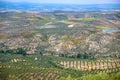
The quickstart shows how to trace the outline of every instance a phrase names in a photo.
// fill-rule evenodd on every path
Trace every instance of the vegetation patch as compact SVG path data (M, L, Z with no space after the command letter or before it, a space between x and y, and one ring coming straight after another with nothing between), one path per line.
M9 36L7 33L0 33L0 39L7 39Z
M82 22L91 22L95 21L95 18L75 18L77 19L73 19L70 21L74 21L77 22L75 21L79 22L77 21Z
M106 26L94 26L98 29L102 29L103 30L110 29L110 27Z

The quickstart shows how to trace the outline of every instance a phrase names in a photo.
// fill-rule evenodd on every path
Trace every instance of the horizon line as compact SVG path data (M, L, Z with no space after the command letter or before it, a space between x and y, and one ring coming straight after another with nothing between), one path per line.
M27 3L40 4L59 4L63 5L61 4L66 5L98 5L107 4L105 5L110 4L120 4L120 3L94 3L96 4L89 3L91 4L85 3L87 4L83 3L85 4L72 3L42 3L38 2L40 3L35 2L31 2L23 1L22 2L16 1L0 1L0 2L4 2L17 3Z

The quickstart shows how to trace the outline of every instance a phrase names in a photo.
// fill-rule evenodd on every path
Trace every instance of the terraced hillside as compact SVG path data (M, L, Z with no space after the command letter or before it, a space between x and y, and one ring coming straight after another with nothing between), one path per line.
M101 71L105 71L109 73L110 71L111 73L113 69L114 72L114 70L119 71L120 67L120 63L119 59L115 59L111 60L113 59L109 60L104 60L100 59L102 60L92 61L85 60L75 61L62 61L58 62L58 66L59 65L64 68L66 69L69 68L77 70L87 71L91 71L98 70L98 72Z
M96 60L84 59L79 59L65 58L61 57L47 56L35 55L31 55L23 56L19 54L12 54L6 53L8 54L1 54L0 57L1 62L0 63L0 79L3 80L9 79L10 80L24 80L28 79L33 80L58 80L62 78L63 77L67 78L67 76L71 75L72 78L77 78L90 75L97 74L102 74L106 73L108 75L114 74L120 71L120 59L100 59Z

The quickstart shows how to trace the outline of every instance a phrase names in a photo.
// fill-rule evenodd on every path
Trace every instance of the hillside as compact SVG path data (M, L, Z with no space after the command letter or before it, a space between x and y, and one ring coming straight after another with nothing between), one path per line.
M56 12L52 13L52 12L47 13L43 12L39 13L21 12L8 12L0 13L0 19L1 17L0 26L0 41L1 51L5 49L5 50L23 48L27 53L28 54L35 54L40 52L39 48L42 48L44 52L43 54L52 55L48 53L50 51L55 53L55 55L62 56L65 54L69 57L74 57L79 54L82 55L86 54L90 57L94 55L94 58L101 57L119 57L119 42L120 36L119 32L120 28L119 25L120 16L119 18L120 12L115 12L100 12L102 13L96 12L72 12L74 13L68 12ZM107 30L115 30L118 32L107 32Z

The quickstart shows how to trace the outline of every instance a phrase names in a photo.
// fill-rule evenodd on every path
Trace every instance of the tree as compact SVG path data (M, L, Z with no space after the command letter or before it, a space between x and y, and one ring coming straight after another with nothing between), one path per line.
M77 58L81 58L81 54L79 52L77 55Z
M43 56L43 52L41 51L38 53L42 56Z
M21 55L26 56L27 55L26 51L22 48L18 48L16 54L23 54Z

